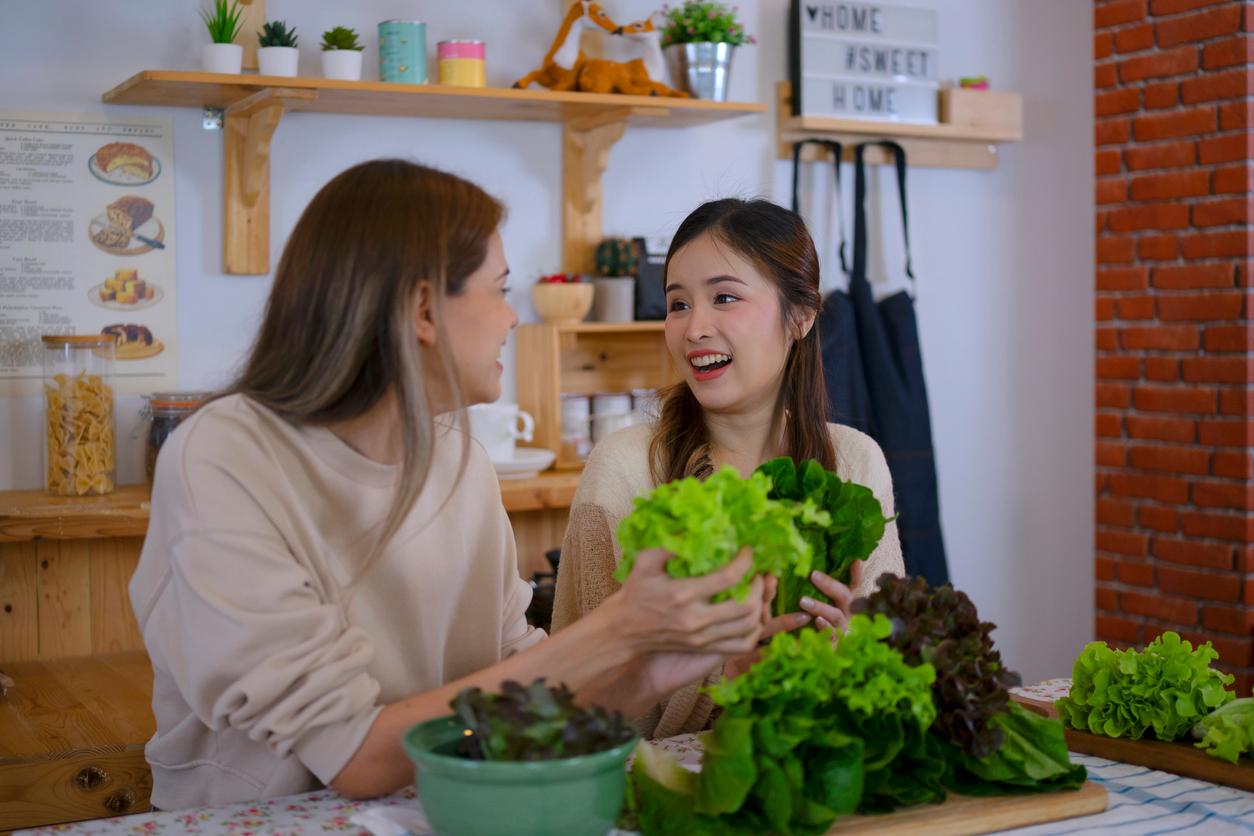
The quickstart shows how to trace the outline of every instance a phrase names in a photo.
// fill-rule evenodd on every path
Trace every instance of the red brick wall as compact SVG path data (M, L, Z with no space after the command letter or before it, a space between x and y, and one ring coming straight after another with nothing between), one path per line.
M1251 111L1254 8L1238 0L1096 0L1095 17L1097 415L1096 557L1097 637L1117 644L1142 644L1169 628L1192 640L1212 640L1222 666L1238 675L1242 696L1254 686L1254 424L1254 336L1250 315L1252 150Z

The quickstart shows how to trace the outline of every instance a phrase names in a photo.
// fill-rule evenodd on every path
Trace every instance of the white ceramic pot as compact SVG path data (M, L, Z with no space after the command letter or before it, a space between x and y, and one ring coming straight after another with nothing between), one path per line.
M634 297L636 280L634 276L627 277L599 277L594 280L595 292L593 304L593 320L601 322L631 322L634 318Z
M259 74L264 76L295 77L298 73L299 51L296 47L272 46L270 47L262 47L257 50Z
M232 43L211 43L203 46L202 51L202 65L205 72L214 73L239 74L242 68L243 46Z
M327 79L346 80L360 80L362 71L362 50L326 50L321 53L323 74Z

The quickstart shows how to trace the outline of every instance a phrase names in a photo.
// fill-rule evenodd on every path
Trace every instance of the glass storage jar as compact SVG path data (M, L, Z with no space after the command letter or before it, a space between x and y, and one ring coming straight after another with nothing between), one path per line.
M77 336L71 335L46 335L42 337L43 353L45 416L44 468L46 489L50 494L62 496L104 495L114 490L116 475L116 436L113 389L111 385L116 348L115 338L110 335Z
M159 392L145 396L146 404L141 410L141 416L147 423L145 447L145 472L149 483L153 480L157 456L161 447L181 421L194 412L209 395L205 392Z

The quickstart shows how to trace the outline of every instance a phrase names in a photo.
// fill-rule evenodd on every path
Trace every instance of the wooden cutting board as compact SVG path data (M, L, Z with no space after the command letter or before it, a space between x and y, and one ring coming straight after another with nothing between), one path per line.
M1235 765L1206 753L1189 742L1165 742L1154 739L1133 740L1096 735L1088 732L1067 728L1065 733L1069 751L1147 767L1183 776L1254 792L1254 759L1245 756ZM1030 709L1049 717L1058 717L1058 712L1052 703L1013 695L1013 699Z
M884 815L843 817L826 832L831 836L850 834L873 833L877 836L914 836L923 832L931 836L969 836L1102 813L1107 807L1107 792L1100 784L1089 781L1078 790L1029 795L1014 795L980 798L950 794L945 802L939 805L920 805Z

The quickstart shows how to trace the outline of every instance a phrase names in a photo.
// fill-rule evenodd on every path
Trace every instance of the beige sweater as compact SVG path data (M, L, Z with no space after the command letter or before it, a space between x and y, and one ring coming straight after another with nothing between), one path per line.
M524 621L532 590L518 576L513 535L500 498L498 479L483 449L472 442L463 478L453 487L462 454L458 430L440 429L427 487L371 572L348 594L346 590L390 504L397 470L362 457L326 429L294 426L241 395L213 402L185 422L163 447L156 470L149 530L129 592L155 672L153 703L157 729L145 752L153 772L152 802L163 809L267 798L318 788L333 779L357 749L381 706L475 672L544 638Z
M614 534L620 521L632 510L632 499L655 488L648 464L648 449L653 427L641 424L617 432L597 444L589 458L574 497L561 553L552 624L555 633L594 609L620 586L611 577L623 554ZM891 476L882 452L873 439L854 429L829 423L829 429L837 458L837 473L842 479L869 486L881 504L886 517L895 515ZM686 687L636 721L645 736L660 738L705 729L713 706L708 697L700 692L701 682ZM876 578L885 573L904 575L904 567L896 522L887 525L885 535L864 568L863 581L854 594L862 597L874 590ZM716 672L706 682L717 680Z

